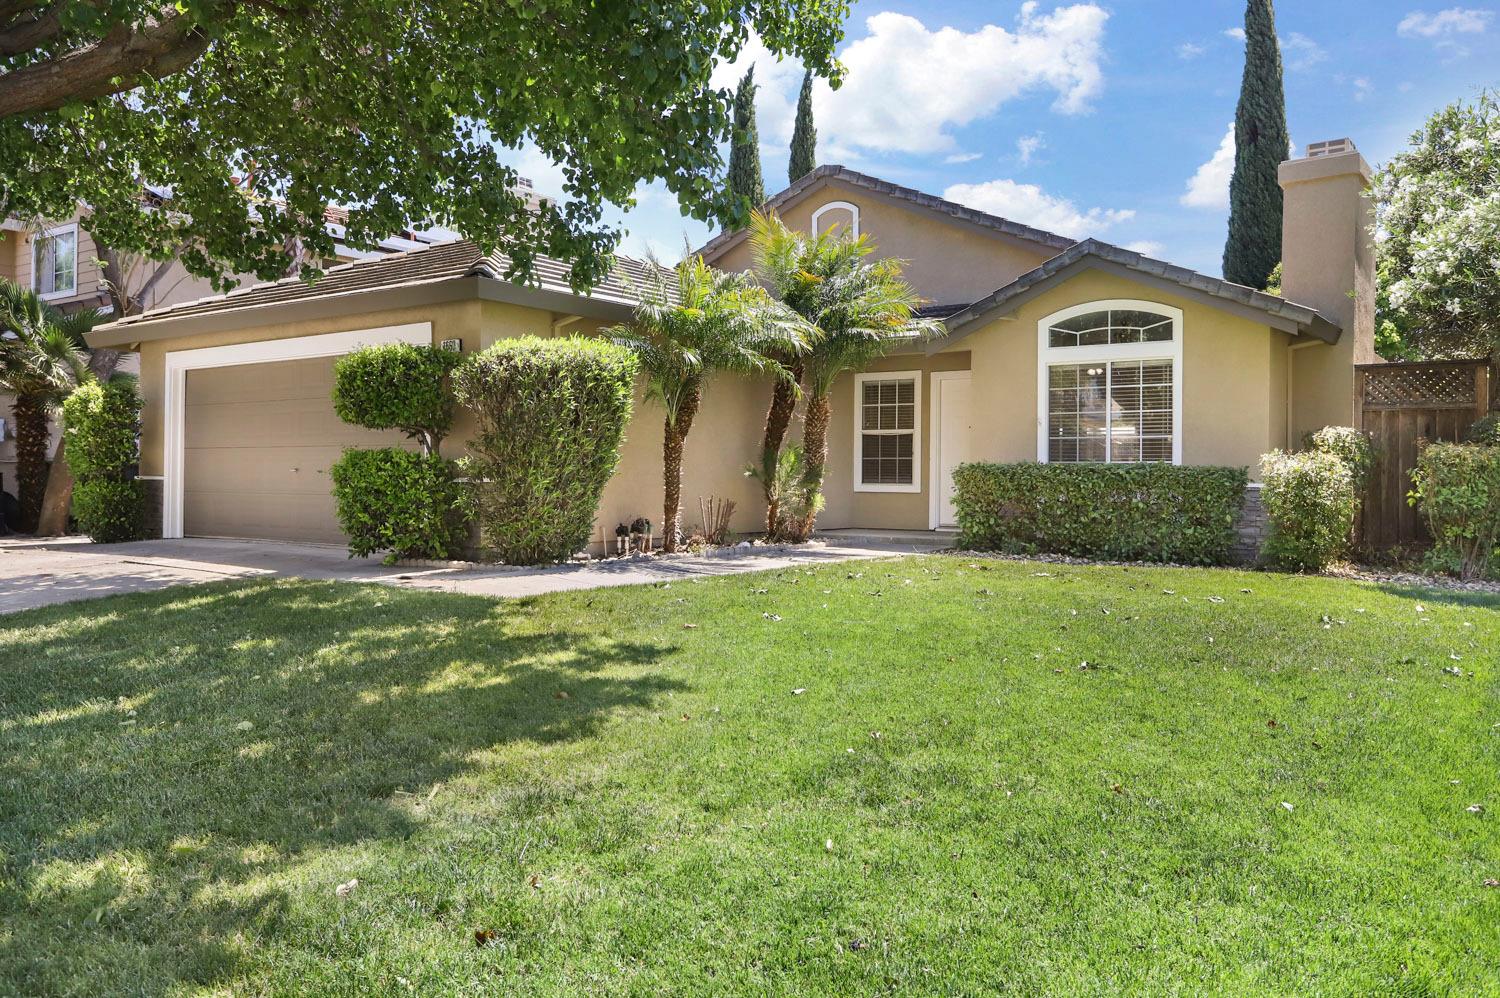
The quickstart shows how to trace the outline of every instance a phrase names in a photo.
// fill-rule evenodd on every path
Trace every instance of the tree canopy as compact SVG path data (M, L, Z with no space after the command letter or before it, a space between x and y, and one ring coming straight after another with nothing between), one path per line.
M1500 212L1500 104L1493 92L1484 91L1471 103L1457 102L1438 111L1411 138L1409 147L1380 169L1373 186L1377 201L1378 337L1384 354L1409 353L1428 358L1500 355Z
M1248 0L1245 15L1245 63L1235 121L1235 162L1231 181L1228 232L1223 257L1223 276L1230 281L1258 289L1264 288L1281 256L1283 202L1277 174L1280 163L1287 159L1290 147L1286 119L1282 64L1276 32L1272 0Z
M728 172L729 193L737 200L740 210L754 210L760 207L766 199L760 158L759 143L754 101L757 88L753 80L754 69L752 65L741 80L734 97L731 145Z
M833 52L847 12L847 0L562 0L505 4L420 0L281 0L0 0L0 211L24 218L69 218L79 202L89 205L91 230L106 246L159 258L177 252L193 273L251 272L265 279L283 274L294 247L324 259L334 251L323 213L328 205L348 207L343 240L359 248L410 225L442 224L512 257L515 275L526 275L537 252L576 261L573 278L582 287L602 277L618 234L603 221L606 202L626 204L640 183L661 179L692 216L732 224L743 220L742 206L723 186L719 144L730 137L730 92L709 85L714 65L734 58L754 30L767 47L838 81ZM504 150L531 146L563 168L567 198L530 211Z

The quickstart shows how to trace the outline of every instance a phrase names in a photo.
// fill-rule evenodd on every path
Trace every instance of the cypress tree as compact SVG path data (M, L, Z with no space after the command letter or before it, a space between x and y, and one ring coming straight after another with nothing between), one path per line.
M1257 289L1264 288L1281 257L1283 205L1282 191L1277 180L1277 168L1289 155L1281 56L1276 33L1272 0L1248 0L1245 15L1245 64L1235 122L1236 156L1231 184L1228 234L1223 257L1223 276L1227 280Z
M793 184L816 168L816 143L817 135L813 120L812 103L812 73L809 69L804 75L796 113L795 125L790 147L789 182Z
M734 101L732 133L728 177L731 192L749 201L750 207L757 208L764 203L765 197L759 153L754 103L753 65L739 84Z

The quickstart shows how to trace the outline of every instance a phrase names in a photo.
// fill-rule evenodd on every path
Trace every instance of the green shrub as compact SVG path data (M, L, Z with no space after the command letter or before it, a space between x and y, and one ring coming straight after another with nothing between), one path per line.
M587 546L602 493L618 463L619 449L630 414L638 362L632 351L606 341L577 338L547 339L523 337L502 342L468 359L453 375L457 399L472 412L479 427L462 467L470 481L467 500L487 551L512 564L535 564L564 560Z
M333 397L336 414L345 422L376 430L398 430L419 441L425 452L435 454L452 425L454 408L449 376L462 359L458 353L433 347L399 343L361 348L340 358L336 363Z
M461 494L454 463L437 455L427 455L395 448L366 450L350 448L331 468L337 514L342 528L348 538L351 555L361 557L386 550L388 562L401 558L447 559L454 556L462 545L464 517L460 508Z
M1490 414L1478 420L1470 427L1465 436L1465 443L1494 447L1500 447L1500 414Z
M1261 555L1269 564L1292 570L1321 570L1346 551L1358 506L1353 470L1345 460L1326 451L1316 450L1290 454L1275 450L1263 457L1264 483L1262 498L1271 527Z
M144 536L144 484L129 478L138 459L137 439L139 434L141 401L136 382L131 378L119 378L109 382L89 381L75 389L63 402L64 444L68 465L76 479L72 499L73 514L81 529L97 543L112 543L139 539Z
M1424 447L1412 476L1414 488L1408 500L1419 507L1435 542L1428 556L1428 567L1470 578L1500 576L1500 446L1437 443Z
M97 543L116 543L141 539L144 535L145 486L143 482L133 479L88 478L78 480L74 486L72 497L72 512L81 530Z
M1019 553L1053 553L1112 560L1136 560L1199 564L1228 562L1235 537L1234 527L1243 503L1247 479L1245 469L1218 467L1185 467L1162 464L1084 464L1023 462L1010 464L963 464L955 471L956 505L963 547Z
M1357 428L1344 426L1328 426L1308 435L1306 443L1309 449L1330 454L1344 461L1350 469L1357 497L1362 495L1376 462L1376 453L1369 434Z

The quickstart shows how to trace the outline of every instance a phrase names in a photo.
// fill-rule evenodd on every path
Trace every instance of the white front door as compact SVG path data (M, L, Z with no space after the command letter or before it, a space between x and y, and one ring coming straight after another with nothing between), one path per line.
M970 372L941 372L932 375L934 416L933 421L935 450L932 473L934 477L932 526L936 528L957 526L957 519L953 501L954 495L953 470L969 459L970 417Z

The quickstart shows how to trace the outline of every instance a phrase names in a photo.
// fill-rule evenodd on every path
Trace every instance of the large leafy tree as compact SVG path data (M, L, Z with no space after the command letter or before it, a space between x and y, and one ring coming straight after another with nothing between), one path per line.
M764 203L765 195L759 149L758 131L754 104L756 88L753 78L753 65L741 80L734 97L732 132L728 173L729 192L741 210L753 210Z
M921 299L902 276L903 262L894 258L870 259L876 247L865 234L856 238L840 230L815 236L790 229L774 214L757 214L752 218L751 239L757 273L771 294L808 322L815 332L811 348L802 359L802 389L806 401L802 448L804 521L786 527L792 539L804 539L811 534L821 498L827 458L827 436L831 418L831 393L840 375L864 367L898 345L939 335L943 328L939 321L918 315Z
M684 445L698 412L709 377L720 371L788 377L775 356L807 348L807 326L799 317L774 301L748 274L726 274L713 269L697 255L688 257L671 272L657 271L656 282L645 287L630 324L614 328L610 335L637 354L647 381L647 393L664 408L664 468L663 551L676 551L680 529L681 490Z
M817 134L813 119L812 96L813 73L809 70L804 76L797 106L794 129L791 141L788 173L789 183L795 183L816 168L816 148Z
M576 261L573 277L581 286L602 277L618 234L602 221L606 202L628 203L638 184L658 178L699 219L740 220L740 204L722 185L719 145L730 137L730 92L709 85L713 67L736 56L753 29L772 51L802 59L821 75L838 76L832 53L848 8L845 0L555 0L508 4L407 0L245 2L241 0L0 0L0 211L25 218L70 216L79 201L90 206L92 231L108 248L158 259L177 252L194 273L252 272L265 279L281 275L296 251L326 259L334 248L323 218L328 203L349 207L346 241L360 247L409 225L440 223L512 256L517 275L527 273L537 252ZM529 211L504 150L529 144L562 166L568 198Z
M1230 187L1230 214L1223 260L1223 275L1227 280L1258 289L1265 288L1281 256L1283 201L1277 174L1280 163L1287 159L1290 147L1286 119L1282 66L1272 0L1248 0L1245 12L1245 63L1235 121L1236 156Z
M92 377L83 335L99 320L98 312L87 310L65 314L44 301L33 290L0 277L0 389L14 395L13 410L16 437L17 485L22 531L35 531L41 515L48 476L49 419L73 388Z
M1410 139L1410 145L1381 169L1374 182L1378 222L1378 336L1383 353L1408 352L1427 358L1490 356L1500 359L1500 186L1500 104L1493 92L1483 91L1473 102L1457 102L1436 112Z

